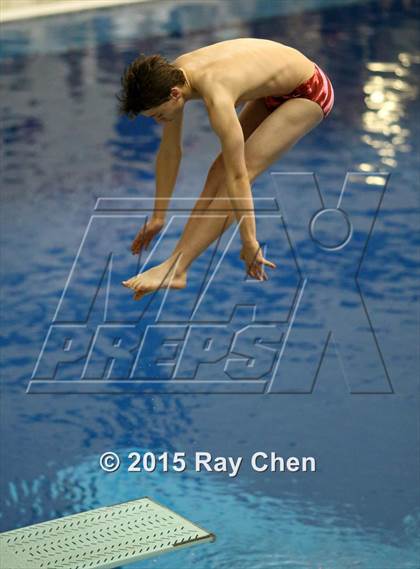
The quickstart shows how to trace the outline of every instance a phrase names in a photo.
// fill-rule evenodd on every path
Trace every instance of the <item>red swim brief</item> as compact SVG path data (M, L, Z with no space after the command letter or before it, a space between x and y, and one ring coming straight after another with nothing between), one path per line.
M333 106L334 100L334 91L330 80L326 74L315 64L315 70L312 76L306 81L302 83L290 93L286 95L265 97L264 101L268 110L272 111L289 99L299 97L309 99L319 104L324 114L324 118L328 116Z

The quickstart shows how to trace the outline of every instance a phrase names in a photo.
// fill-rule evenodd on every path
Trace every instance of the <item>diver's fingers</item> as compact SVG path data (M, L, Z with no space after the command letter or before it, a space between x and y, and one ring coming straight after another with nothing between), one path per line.
M267 276L265 272L263 264L261 262L257 262L257 273L259 280L263 280L261 281L267 280L268 277Z
M135 239L137 240L133 241L131 248L132 253L134 254L138 254L143 246L143 239Z
M261 276L259 271L258 271L257 267L253 266L250 271L250 273L249 273L251 277L257 280L261 280Z
M143 297L145 293L141 291L139 291L134 294L133 298L135 301L139 300Z
M147 228L145 224L140 231L139 231L134 240L134 243L138 243L144 240L145 237L147 233Z
M267 260L268 259L263 258L262 261L263 264L270 267L270 268L274 268L273 269L277 267L275 263L272 262Z

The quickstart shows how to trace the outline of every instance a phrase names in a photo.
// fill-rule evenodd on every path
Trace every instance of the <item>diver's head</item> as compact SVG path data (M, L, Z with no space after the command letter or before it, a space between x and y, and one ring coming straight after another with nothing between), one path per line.
M185 103L183 88L186 84L186 78L184 72L179 68L170 63L166 59L159 55L146 56L142 54L133 61L126 69L121 79L122 89L118 97L120 104L119 110L121 114L125 114L134 119L139 114L153 117L159 122L167 122L173 120L177 113L181 111Z

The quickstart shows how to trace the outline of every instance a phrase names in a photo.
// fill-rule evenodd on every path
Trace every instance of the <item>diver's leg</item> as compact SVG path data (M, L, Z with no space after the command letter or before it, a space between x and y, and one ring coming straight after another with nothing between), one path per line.
M298 98L288 100L266 117L247 139L245 143L245 157L250 183L286 152L306 134L322 121L323 113L319 105L311 100ZM186 227L171 257L177 253L182 252L182 260L180 260L178 270L185 271L194 259L212 243L232 222L235 218L231 203L227 193L226 186L223 182L216 195L204 212L197 217L195 228L191 231Z
M143 290L151 291L161 287L184 288L186 284L186 274L177 274L175 263L179 255L192 235L199 231L203 221L203 214L212 204L212 223L213 231L216 236L222 232L228 202L219 201L218 216L214 217L215 205L212 200L217 196L221 198L225 175L222 155L219 153L209 170L204 188L194 207L191 212L180 239L167 261L142 273L122 283L126 286L130 286L134 283L133 279L147 275L148 282L143 281ZM246 140L262 121L268 116L269 112L261 100L248 102L241 111L238 117ZM230 220L226 227L230 224Z
M233 221L235 216L223 182L216 195L204 212L198 214L194 222L187 225L172 255L163 263L128 280L124 284L137 292L136 299L159 287L171 286L170 280L175 278L175 286L186 283L186 273L189 266ZM302 137L322 121L323 113L320 107L314 102L306 99L297 98L288 100L266 117L252 133L245 143L245 156L248 173L251 182L297 142ZM253 102L264 104L261 100ZM156 283L160 280L161 285Z
M213 163L209 170L204 188L195 205L190 213L190 217L176 246L171 255L172 256L181 250L189 236L197 231L201 225L203 219L197 217L196 214L201 213L209 207L216 196L221 197L221 193L224 187L224 179L225 175L222 155L220 153ZM245 142L255 130L267 117L269 113L262 99L247 102L239 114L238 118L243 130ZM224 211L224 204L220 201L220 216ZM223 223L221 218L219 223Z

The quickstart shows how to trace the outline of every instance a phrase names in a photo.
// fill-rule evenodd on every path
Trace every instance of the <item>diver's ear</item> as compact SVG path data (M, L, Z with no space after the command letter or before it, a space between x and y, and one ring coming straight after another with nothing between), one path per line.
M173 87L172 88L170 93L172 98L173 97L176 100L178 100L181 96L182 95L181 90L179 87L175 86Z

